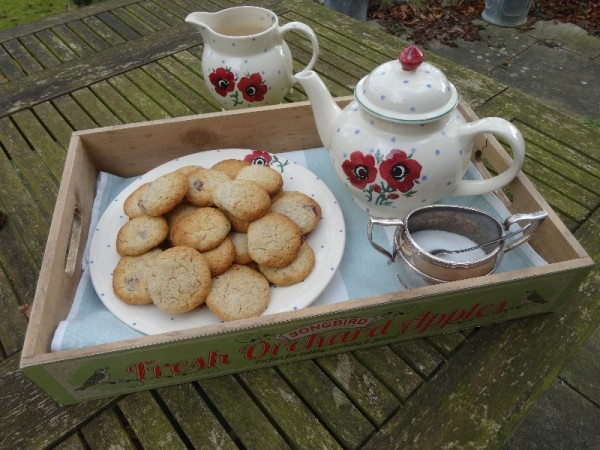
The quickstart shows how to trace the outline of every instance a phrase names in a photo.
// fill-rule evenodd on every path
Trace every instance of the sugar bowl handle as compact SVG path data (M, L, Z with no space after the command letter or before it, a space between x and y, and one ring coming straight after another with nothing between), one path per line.
M505 220L503 225L506 231L509 231L509 229L512 225L522 221L527 222L527 224L521 229L522 233L521 237L505 245L504 251L507 252L528 241L542 221L547 218L547 212L542 210L536 212L530 213L516 214L509 217Z
M367 227L367 236L370 243L374 248L388 258L388 265L394 262L403 240L403 233L405 226L402 220L395 218L384 218L370 217ZM394 235L393 249L391 253L373 240L373 230L375 225L386 226L395 226L396 228Z
M513 124L506 120L495 117L490 117L462 125L459 131L459 138L469 140L469 146L476 135L484 133L492 133L499 136L507 142L511 148L513 160L511 165L503 172L491 178L482 180L461 180L454 191L450 195L455 196L480 195L502 188L507 185L516 177L522 166L525 158L525 145L523 137L521 133Z

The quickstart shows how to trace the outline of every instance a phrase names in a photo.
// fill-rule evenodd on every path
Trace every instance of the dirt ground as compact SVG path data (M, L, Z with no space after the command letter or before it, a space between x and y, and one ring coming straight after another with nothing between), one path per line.
M420 10L408 3L399 4L389 7L381 6L386 2L376 2L369 7L368 20L375 20L385 27L388 32L398 35L405 35L414 42L425 47L432 40L437 40L449 46L456 46L456 39L462 39L468 41L480 40L481 26L473 22L480 19L485 4L485 0L462 0L451 6L444 6L444 0L431 0ZM526 29L539 20L566 22L575 24L586 30L590 35L600 35L600 2L596 0L579 0L575 1L553 0L534 0L529 11L527 23L522 27Z

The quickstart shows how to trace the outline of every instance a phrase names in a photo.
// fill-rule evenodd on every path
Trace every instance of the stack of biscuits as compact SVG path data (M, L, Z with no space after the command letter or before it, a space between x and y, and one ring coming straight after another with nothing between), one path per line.
M259 316L269 305L271 285L289 286L302 281L311 273L315 264L314 252L304 237L317 226L321 217L321 208L317 201L302 192L283 190L283 178L278 171L270 167L235 159L226 159L210 167L186 166L163 175L140 186L124 201L124 211L129 219L119 230L116 243L120 259L113 273L113 289L117 297L128 304L154 304L167 313L184 313L206 304L210 311L222 320L227 321Z

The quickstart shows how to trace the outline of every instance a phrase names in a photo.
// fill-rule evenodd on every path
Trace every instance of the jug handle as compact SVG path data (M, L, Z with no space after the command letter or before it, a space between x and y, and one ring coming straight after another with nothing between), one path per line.
M404 224L400 219L394 218L382 218L370 217L367 227L367 236L370 243L374 248L388 258L388 265L394 262L397 255L398 249L401 243L398 242L398 237L401 236L404 228ZM397 226L394 236L394 244L393 252L391 253L374 241L372 235L374 225L387 226Z
M312 56L310 61L306 67L302 70L311 70L316 62L318 57L319 49L319 45L316 34L314 32L309 26L303 23L299 22L291 22L279 27L279 33L282 37L286 32L295 30L300 31L307 35L311 43L312 47Z
M529 222L522 228L523 235L509 244L504 246L504 251L507 252L528 241L536 229L547 216L547 212L543 210L531 213L517 214L508 217L504 222L504 227L507 232L511 225L521 221L525 221Z
M513 160L510 166L503 172L491 178L482 180L461 180L455 189L450 195L455 196L478 195L484 194L502 188L510 183L518 174L523 164L525 157L525 145L523 137L520 131L509 121L495 117L490 117L462 125L458 132L459 138L472 140L476 135L484 133L492 133L499 136L507 142L511 148Z

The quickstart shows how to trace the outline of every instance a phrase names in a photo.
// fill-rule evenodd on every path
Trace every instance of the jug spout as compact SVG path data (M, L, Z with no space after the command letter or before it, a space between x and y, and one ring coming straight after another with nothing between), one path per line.
M201 12L192 12L185 17L185 22L194 25L200 32L203 38L206 39L206 36L211 28L211 17L215 15L215 13Z
M338 106L325 85L318 75L313 70L306 70L296 74L295 78L304 89L310 101L319 136L324 146L329 148L333 132L332 126L337 117L342 113L342 109Z

